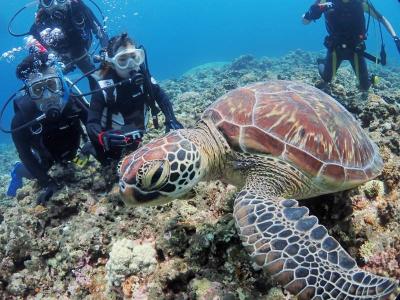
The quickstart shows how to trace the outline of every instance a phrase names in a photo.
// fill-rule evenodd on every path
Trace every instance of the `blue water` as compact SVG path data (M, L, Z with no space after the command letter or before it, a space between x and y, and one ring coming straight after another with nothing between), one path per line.
M227 61L244 54L252 54L256 56L279 56L298 48L313 51L319 51L324 49L322 45L325 29L323 19L308 26L301 25L301 16L315 0L155 0L95 0L108 18L108 31L111 36L125 30L147 48L152 73L158 79L176 78L189 69L198 65L214 61ZM23 38L14 38L7 33L7 24L12 15L27 2L19 0L1 2L0 17L0 54L15 47L23 46ZM0 59L0 96L2 104L21 84L15 77L15 68L27 52L21 51L11 63ZM395 0L375 0L375 7L391 21L392 25L400 32L400 3ZM12 29L16 32L26 32L31 25L36 7L32 6L18 17ZM397 64L400 58L389 36L385 33L389 62ZM375 52L377 44L373 27L371 27L368 43L369 51ZM13 111L9 109L2 123L8 127ZM0 142L10 142L10 137L0 133ZM95 8L86 0L84 1L98 14Z

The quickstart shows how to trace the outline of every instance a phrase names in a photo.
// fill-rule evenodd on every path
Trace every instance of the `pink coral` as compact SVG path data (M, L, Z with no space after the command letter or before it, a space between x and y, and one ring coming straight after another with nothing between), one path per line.
M388 276L400 279L400 240L397 240L392 247L387 248L385 251L378 252L372 256L369 260L364 269L370 272L383 276Z
M89 287L91 283L90 274L93 268L89 263L90 259L90 255L85 255L79 262L76 268L77 269L71 270L74 275L78 284L83 287Z

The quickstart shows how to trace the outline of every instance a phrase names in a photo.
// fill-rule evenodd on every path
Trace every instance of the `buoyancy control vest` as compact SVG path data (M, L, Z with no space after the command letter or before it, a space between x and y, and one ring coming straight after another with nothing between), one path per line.
M354 47L359 43L366 39L366 25L364 13L363 2L358 0L352 0L346 3L341 0L333 0L333 6L325 12L326 25L329 36L329 38L333 44L343 43Z
M146 127L149 108L146 102L146 94L144 81L139 84L127 84L117 87L115 85L115 79L113 75L109 73L106 77L99 77L96 73L91 76L97 81L98 85L102 90L101 92L106 105L102 113L101 126L105 129L119 129L126 125L126 121L128 121L136 116L138 111L143 111L143 116L140 116L144 123L144 127ZM120 108L123 104L124 109Z

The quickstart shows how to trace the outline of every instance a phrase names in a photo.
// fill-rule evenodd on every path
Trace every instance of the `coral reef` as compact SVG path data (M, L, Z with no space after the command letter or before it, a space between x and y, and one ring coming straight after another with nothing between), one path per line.
M236 189L219 181L198 185L193 196L188 201L178 201L162 206L150 208L126 208L118 198L114 167L106 168L91 160L87 168L79 169L72 164L52 168L51 174L63 187L45 207L34 205L39 186L27 180L15 199L5 197L10 169L17 157L12 147L4 144L0 150L0 293L1 299L269 299L295 299L285 293L264 273L254 271L236 233L232 214L232 203ZM253 82L270 79L282 79L299 80L319 87L340 101L357 119L378 145L385 164L382 174L375 180L353 190L301 201L308 207L351 254L364 269L382 275L400 279L400 203L399 199L400 189L400 79L398 69L373 67L372 72L380 76L382 81L366 95L358 91L354 75L350 67L341 67L335 81L328 85L321 84L315 64L317 54L296 50L283 57L275 58L264 57L258 59L248 55L240 57L231 62L208 64L191 70L178 79L163 81L162 85L173 101L177 116L186 126L193 126L206 106L229 90ZM146 141L163 133L163 129L150 128Z

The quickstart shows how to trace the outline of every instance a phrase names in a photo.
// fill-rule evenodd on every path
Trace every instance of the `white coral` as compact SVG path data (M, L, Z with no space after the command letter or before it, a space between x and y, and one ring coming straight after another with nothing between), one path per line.
M154 272L157 263L156 256L156 252L152 244L149 243L137 244L133 241L128 239L123 239L115 242L112 247L110 254L110 257L106 265L107 278L109 287L117 286L121 286L122 283L127 276L136 275L146 276Z

